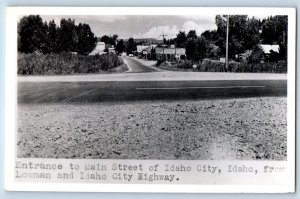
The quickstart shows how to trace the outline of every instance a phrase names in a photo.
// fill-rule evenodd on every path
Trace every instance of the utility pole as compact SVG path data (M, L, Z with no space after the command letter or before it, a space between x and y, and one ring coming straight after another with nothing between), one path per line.
M164 54L164 40L165 36L168 36L164 34L161 34L163 35L159 35L163 37L163 61L165 57Z
M174 45L175 51L175 56L174 54L175 61L177 61L176 58L176 42Z
M226 63L226 73L228 70L228 50L229 40L228 42L229 38L229 15L227 15L227 25L226 30L227 28L226 35L226 61L225 59Z

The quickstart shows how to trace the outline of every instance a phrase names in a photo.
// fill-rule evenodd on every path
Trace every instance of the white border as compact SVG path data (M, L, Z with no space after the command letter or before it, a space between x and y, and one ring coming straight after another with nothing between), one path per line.
M296 12L295 8L291 8L237 7L232 8L222 7L146 7L49 7L10 7L6 9L6 57L5 80L5 190L33 191L61 191L84 192L150 192L197 193L236 193L243 192L252 193L293 192L295 188L295 75L295 55L296 49L295 45L296 41ZM205 15L228 14L268 15L288 15L289 22L288 29L288 109L287 108L288 134L287 147L288 153L287 159L288 165L288 172L286 178L290 179L290 183L285 186L255 186L221 185L164 185L158 184L154 185L114 184L71 184L56 183L52 184L34 183L18 183L14 182L14 164L16 151L15 144L16 118L17 80L16 82L17 72L17 21L19 15L37 14L44 15L97 15L100 13L103 15Z

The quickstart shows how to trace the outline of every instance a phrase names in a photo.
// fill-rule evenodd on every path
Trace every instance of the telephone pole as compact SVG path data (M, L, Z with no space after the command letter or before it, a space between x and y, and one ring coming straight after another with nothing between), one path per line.
M227 25L226 30L227 28L226 35L226 61L225 59L226 63L226 73L228 70L228 47L229 43L228 45L229 41L229 15L227 15Z
M164 40L165 36L168 36L164 34L161 34L163 35L159 35L163 37L163 61L165 57L164 54Z

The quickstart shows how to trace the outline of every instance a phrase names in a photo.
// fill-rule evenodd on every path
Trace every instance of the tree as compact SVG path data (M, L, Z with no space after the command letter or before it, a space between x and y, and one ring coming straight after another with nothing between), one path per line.
M47 36L48 40L48 48L49 52L56 53L59 51L57 47L57 43L58 43L57 39L58 35L58 29L54 21L55 20L51 20L48 25L48 32Z
M220 36L217 32L217 30L213 30L209 31L211 30L207 30L205 31L200 35L202 36L208 41L211 43L215 43L219 38Z
M48 36L49 28L47 23L46 20L43 24L43 29L42 29L44 37L44 39L41 43L40 50L42 53L49 53L49 43Z
M197 46L196 39L190 38L189 38L186 43L186 51L187 59L194 61L197 61Z
M104 42L106 44L110 43L110 37L106 35L103 35L101 38L101 42Z
M54 20L49 21L49 23L43 22L42 18L38 15L28 15L30 16L23 17L18 24L18 51L26 53L31 53L35 51L39 51L43 53L59 53L63 51L68 52L78 52L79 54L86 55L90 53L94 49L96 45L97 39L88 24L81 24L81 23L77 26L75 25L75 21L70 19L61 19L59 28L55 23Z
M219 47L212 43L209 43L207 49L207 57L210 58L215 59L219 59L220 54L220 50L221 51Z
M247 31L246 26L247 19L247 15L230 15L229 20L229 57L234 58L235 54L243 53L245 50L245 36ZM217 15L216 18L217 32L220 36L218 40L216 43L221 49L221 53L225 55L226 43L226 39L227 23L225 18L219 15Z
M126 50L127 51L127 55L130 54L132 54L134 50L135 52L136 50L136 44L133 38L129 38Z
M263 50L259 45L258 45L254 46L254 47L250 55L247 59L248 62L251 63L258 63L262 60L261 59L263 56L264 51Z
M167 41L166 38L163 38L163 44L166 45L167 45Z
M207 48L207 57L217 59L220 57L221 53L221 48L219 46L223 45L223 43L224 39L220 37L220 36L217 31L218 30L211 30L213 31L207 30L201 34L201 37L205 38L209 44Z
M201 61L208 56L207 55L207 54L209 46L209 42L203 37L198 37L196 41L197 46L196 55L196 60L200 60Z
M244 40L244 45L245 49L251 49L260 42L260 32L259 34L260 26L260 22L259 20L252 17L252 18L247 20L246 24Z
M42 51L40 52L46 51L45 46L47 46L46 41L47 43L47 24L44 24L41 17L38 15L30 15L22 18L18 24L18 51L26 53L31 53L35 51Z
M287 44L286 43L284 44L285 43L280 43L279 46L279 57L277 57L281 60L283 60L287 61Z
M118 36L119 35L115 34L111 37L110 38L110 44L114 46L116 46L116 44Z
M66 19L62 18L60 22L60 27L58 31L58 42L57 44L61 53L63 51L68 52L77 52L77 46L78 40L77 29L75 25L75 21L70 19Z
M195 30L190 30L187 35L187 39L191 38L192 39L197 39L197 35Z
M277 16L272 16L262 21L262 29L261 38L264 44L278 44L280 47L279 55L279 59L283 60L287 60L287 35L288 17L285 15L275 15Z
M165 44L168 45L172 45L176 43L175 40L176 39L167 39L166 41L165 39Z
M150 58L151 60L155 60L156 58L156 54L155 49L156 48L152 47L150 53Z
M176 45L176 46L180 48L184 48L186 47L187 37L184 31L179 31L179 34L178 32L176 39L175 37Z
M77 27L77 37L78 35L77 51L78 53L84 55L88 55L95 47L97 42L97 38L91 30L90 26L87 24L83 24L79 23L79 24Z
M125 48L123 39L122 39L119 41L118 42L116 46L116 52L119 54L123 53L123 52Z
M207 57L208 48L209 46L209 42L203 37L198 37L197 39L193 38L189 38L187 41L186 46L186 51L187 59L194 61L201 61L206 57Z
M287 35L287 28L288 20L287 16L279 15L275 15L277 16L272 16L268 18L263 20L262 31L261 36L264 44L271 44L275 43L279 44L280 43L286 43Z

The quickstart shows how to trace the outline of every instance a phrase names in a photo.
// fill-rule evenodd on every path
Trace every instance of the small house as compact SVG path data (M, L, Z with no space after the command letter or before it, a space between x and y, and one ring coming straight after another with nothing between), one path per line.
M279 49L280 49L279 45L273 45L263 44L258 45L261 47L265 55L269 55L273 52L272 51L276 53L279 53Z
M93 55L100 54L100 55L105 53L105 43L103 42L98 42L96 45L95 49L88 55Z
M186 54L185 48L180 48L162 47L156 47L155 49L156 59L171 61L181 60Z

